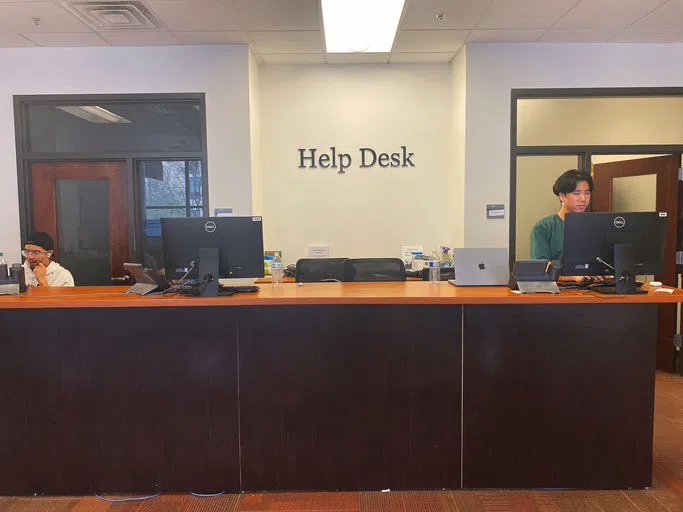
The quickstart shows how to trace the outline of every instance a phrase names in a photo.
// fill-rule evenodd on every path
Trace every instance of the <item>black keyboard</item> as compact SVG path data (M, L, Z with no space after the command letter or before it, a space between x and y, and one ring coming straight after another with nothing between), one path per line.
M254 285L226 286L221 285L218 289L218 296L228 296L244 292L256 292L259 288ZM191 296L200 296L202 289L197 283L192 286L188 286L178 289L178 293Z
M606 279L602 281L588 280L589 281L573 282L569 281L565 282L559 282L557 283L560 288L570 288L587 289L616 287L616 279ZM644 283L636 280L636 288L640 288Z

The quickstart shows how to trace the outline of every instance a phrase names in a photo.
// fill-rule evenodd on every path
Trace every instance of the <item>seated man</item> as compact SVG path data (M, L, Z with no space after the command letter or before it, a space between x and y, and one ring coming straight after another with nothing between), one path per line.
M54 242L51 236L44 232L35 232L30 235L26 241L22 254L26 259L23 265L25 273L25 281L27 286L57 287L74 286L74 281L70 272L59 264L50 260L54 247Z

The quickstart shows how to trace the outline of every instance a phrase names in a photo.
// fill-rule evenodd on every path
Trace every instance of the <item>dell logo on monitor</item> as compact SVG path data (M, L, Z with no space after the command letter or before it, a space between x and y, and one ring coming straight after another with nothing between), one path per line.
M207 221L204 226L204 228L207 233L211 233L215 232L216 228L216 226L215 222L211 221Z
M624 227L626 224L626 220L623 218L625 217L617 216L619 217L615 217L613 222L615 227L619 229Z

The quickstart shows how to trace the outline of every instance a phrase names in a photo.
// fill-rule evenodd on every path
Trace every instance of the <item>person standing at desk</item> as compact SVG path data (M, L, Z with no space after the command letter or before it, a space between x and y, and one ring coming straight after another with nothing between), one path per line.
M26 259L23 265L24 269L26 285L34 287L38 286L45 287L74 287L74 281L71 273L57 262L51 261L51 257L54 249L54 242L51 236L44 232L34 232L27 239L22 254Z
M553 186L553 193L560 199L560 207L557 213L541 219L533 226L530 236L530 259L560 260L562 256L564 233L564 221L566 213L584 213L589 206L594 186L591 175L584 171L574 169L565 172L557 178ZM591 280L591 276L563 276L562 280L576 281ZM600 276L593 279L602 279Z

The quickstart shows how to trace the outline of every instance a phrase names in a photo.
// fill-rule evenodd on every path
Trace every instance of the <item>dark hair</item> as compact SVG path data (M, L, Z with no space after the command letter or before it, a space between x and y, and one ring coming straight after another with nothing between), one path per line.
M565 172L557 178L553 186L553 193L559 197L559 193L568 194L572 192L576 189L577 184L584 181L588 183L590 191L592 192L594 187L593 180L590 174L584 171L573 169Z
M54 249L54 242L52 238L48 233L42 232L33 232L27 239L25 243L26 244L39 246L40 247L47 251L50 251Z

